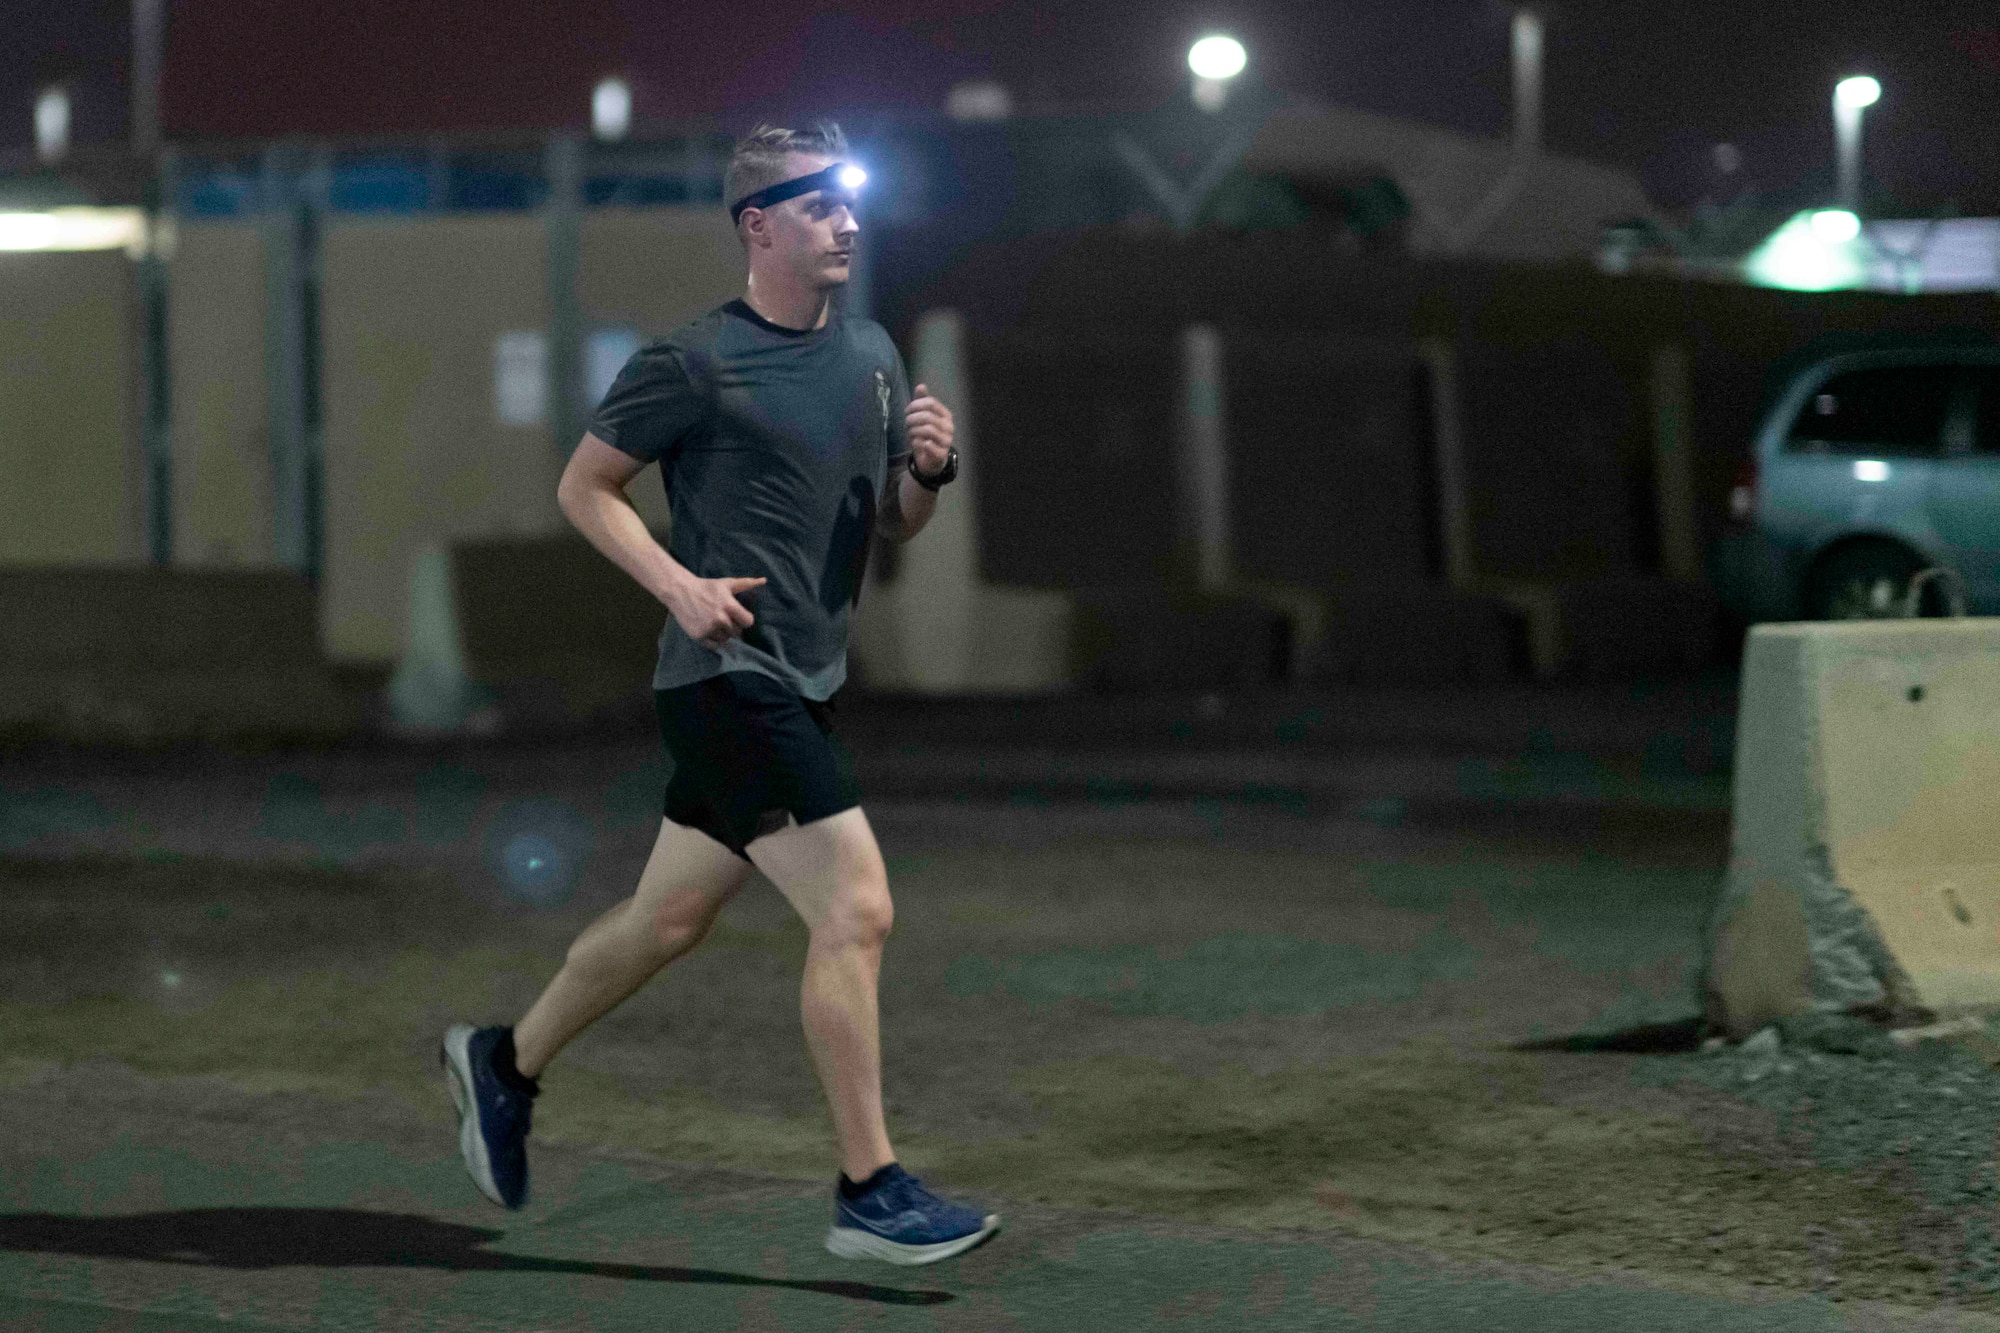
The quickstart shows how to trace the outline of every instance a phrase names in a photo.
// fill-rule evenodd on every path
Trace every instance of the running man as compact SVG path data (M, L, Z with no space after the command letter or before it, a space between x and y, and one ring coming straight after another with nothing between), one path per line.
M525 1146L538 1077L568 1041L701 941L756 867L784 894L811 932L801 989L807 1045L831 1109L841 1166L827 1248L838 1255L921 1265L962 1253L995 1233L1000 1219L940 1199L895 1161L882 1110L877 992L880 964L893 913L883 859L863 810L847 752L831 729L829 701L844 680L851 610L860 592L870 532L905 541L922 529L957 468L951 411L908 378L894 343L877 323L838 317L831 298L848 279L858 227L851 208L862 178L836 125L803 131L761 127L737 145L725 177L725 197L748 260L747 292L632 356L599 407L558 485L561 509L583 534L667 608L653 684L662 739L673 763L659 836L632 896L592 923L575 941L559 974L514 1027L451 1027L441 1054L461 1119L460 1146L476 1185L498 1204L519 1208L529 1193ZM624 491L645 465L658 462L671 503L671 531L664 550L650 535Z

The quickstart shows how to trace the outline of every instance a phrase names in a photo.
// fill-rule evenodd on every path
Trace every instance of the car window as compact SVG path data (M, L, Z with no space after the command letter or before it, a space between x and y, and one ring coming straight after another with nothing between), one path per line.
M1958 371L1956 367L1906 366L1851 371L1828 380L1808 398L1793 426L1788 447L1795 451L1932 457L1940 452L1942 427Z
M1988 455L2000 455L2000 367L1977 367L1971 372L1976 394L1973 447L1977 452Z

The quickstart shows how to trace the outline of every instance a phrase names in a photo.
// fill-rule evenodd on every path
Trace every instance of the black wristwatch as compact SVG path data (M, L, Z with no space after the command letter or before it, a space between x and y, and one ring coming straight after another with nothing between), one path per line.
M934 493L956 478L959 468L959 454L955 447L948 447L945 465L939 472L930 476L926 476L917 470L914 452L911 456L909 466L909 473L919 485Z

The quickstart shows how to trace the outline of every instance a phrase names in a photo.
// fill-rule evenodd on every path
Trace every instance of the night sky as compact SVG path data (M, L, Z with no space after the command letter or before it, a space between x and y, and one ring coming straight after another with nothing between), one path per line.
M1508 7L1496 0L1225 0L1112 5L1076 0L870 0L838 8L791 0L732 5L604 0L346 0L324 8L285 0L173 0L168 40L167 133L176 139L584 125L590 86L605 72L632 78L640 122L711 118L733 130L758 117L938 108L953 81L988 75L1006 83L1024 110L1144 105L1181 92L1187 41L1210 27L1234 32L1251 48L1254 73L1281 91L1496 135L1508 125ZM2000 5L1991 0L1682 0L1669 6L1570 1L1549 7L1547 139L1553 149L1635 169L1665 204L1795 185L1830 159L1829 88L1841 73L1873 72L1887 91L1869 118L1869 170L1906 210L2000 213ZM0 58L0 145L28 144L33 91L50 80L72 82L80 141L123 134L128 0L6 0ZM1727 179L1714 167L1713 146L1725 141L1742 149L1742 171Z

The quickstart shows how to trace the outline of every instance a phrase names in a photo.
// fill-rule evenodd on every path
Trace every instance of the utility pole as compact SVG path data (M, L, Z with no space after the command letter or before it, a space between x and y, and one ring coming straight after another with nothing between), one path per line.
M160 101L165 0L133 0L132 21L132 108L131 141L134 156L144 163L152 164L161 144Z
M131 143L133 156L143 173L146 246L136 272L142 312L142 409L140 426L145 469L146 524L148 553L155 564L169 564L173 551L173 477L171 431L170 365L168 352L167 275L156 241L167 202L161 151L160 90L166 0L133 0Z

